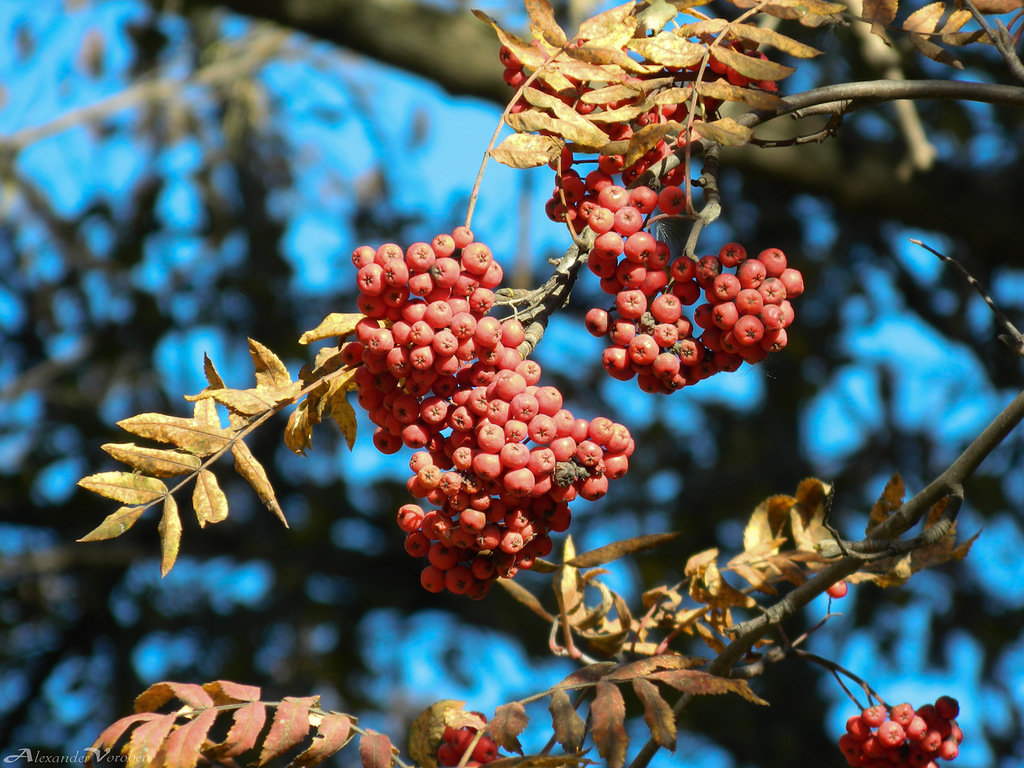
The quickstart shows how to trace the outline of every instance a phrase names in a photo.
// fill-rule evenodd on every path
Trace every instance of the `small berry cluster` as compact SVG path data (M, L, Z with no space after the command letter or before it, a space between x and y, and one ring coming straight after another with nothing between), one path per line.
M354 376L359 402L376 426L372 440L381 453L394 454L404 446L416 450L410 461L409 492L437 508L426 511L418 504L406 504L398 511L398 525L406 534L405 549L411 556L428 558L420 580L425 589L483 597L496 577L511 577L551 551L549 533L567 530L571 518L568 503L578 495L590 501L602 497L610 481L625 474L634 445L627 428L606 418L578 419L564 407L561 393L552 386L539 386L541 365L523 358L516 348L526 339L523 325L512 317L502 322L489 315L502 270L486 245L475 241L470 230L464 227L403 249L393 244L355 249L360 310L367 316L356 325L356 338L341 350L345 362L360 365Z
M470 726L455 728L451 726L446 726L443 733L442 740L437 753L437 761L440 766L451 768L458 765L470 744L476 736L478 730ZM482 734L473 749L469 760L466 764L466 768L474 768L493 761L499 757L498 745L488 736ZM480 713L472 713L479 715L486 723L486 718Z
M754 364L787 345L787 328L795 318L790 299L804 292L801 272L788 266L783 251L770 247L751 260L741 244L727 243L716 256L706 256L697 261L681 255L669 263L667 246L643 230L630 233L623 242L618 232L599 235L587 263L601 278L602 287L616 297L612 311L593 307L586 315L586 327L593 335L610 340L601 360L611 377L626 381L637 374L640 389L653 393L669 393L723 371L734 371L744 362ZM694 308L691 319L683 315L683 305L694 305L702 296L705 301ZM601 242L609 234L615 234L613 247Z
M870 768L937 768L937 759L951 761L957 757L964 736L955 719L959 713L959 703L952 697L942 696L933 704L923 705L916 710L907 702L888 709L882 705L870 706L847 721L845 734L840 737L838 744L849 765Z

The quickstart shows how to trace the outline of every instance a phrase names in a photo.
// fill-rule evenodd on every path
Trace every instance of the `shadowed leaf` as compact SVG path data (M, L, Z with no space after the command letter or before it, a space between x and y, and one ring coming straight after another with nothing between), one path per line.
M551 621L555 618L550 613L546 611L536 596L524 587L511 579L499 578L497 581L498 585L502 587L515 599L527 607L536 614L546 621Z
M556 138L549 136L544 136L533 134L516 133L508 136L496 147L489 154L498 162L510 167L520 169L537 167L545 165L559 157L562 145Z
M866 530L869 535L873 529L890 517L890 515L902 505L905 494L905 488L901 476L896 472L887 482L881 495L872 508Z
M392 744L389 738L384 734L369 729L360 737L359 751L362 764L364 768L390 768L393 764Z
M219 680L203 684L202 688L211 696L217 705L239 702L254 702L259 700L261 695L261 688L254 686L241 684L226 680Z
M755 695L745 680L729 679L716 676L703 671L687 669L658 671L648 675L647 679L664 683L681 692L696 695L717 695L727 693L735 693L750 702L767 706L767 702Z
M349 450L353 449L356 437L357 427L357 416L344 391L340 390L330 399L330 413L345 437Z
M741 146L748 143L753 134L751 129L737 122L732 117L724 117L709 123L699 120L693 120L693 129L703 137L716 142L724 146Z
M524 706L518 701L498 706L493 716L487 725L487 730L499 747L522 754L522 747L517 737L524 731L529 721Z
M565 562L567 564L577 568L588 568L611 562L625 555L632 554L659 546L679 536L678 532L654 534L635 537L615 542L575 556Z
M301 742L309 732L310 724L309 708L319 706L319 696L309 697L285 697L277 707L268 734L264 740L258 764L263 766Z
M568 752L576 752L582 744L586 729L585 721L575 710L565 690L561 688L555 688L552 693L549 708L552 718L554 735L558 743Z
M187 683L161 682L152 685L135 699L134 708L137 713L146 712L154 712L166 703L175 698L195 709L202 709L214 706L215 702L203 686Z
M657 686L642 678L633 678L632 683L634 691L642 703L644 710L644 719L650 730L653 739L664 748L674 752L676 744L676 728L674 716L671 708L659 693Z
M863 0L862 7L862 16L871 23L871 32L877 35L888 42L885 33L885 29L895 18L898 6L898 0Z
M623 665L606 675L606 679L613 681L624 681L646 676L658 670L675 669L688 669L704 664L707 660L701 657L672 654L662 654L657 656L637 660Z
M624 765L629 739L624 727L625 711L625 703L621 692L615 684L601 680L596 687L596 696L591 705L592 727L592 736L600 754L606 761L610 768L620 768Z

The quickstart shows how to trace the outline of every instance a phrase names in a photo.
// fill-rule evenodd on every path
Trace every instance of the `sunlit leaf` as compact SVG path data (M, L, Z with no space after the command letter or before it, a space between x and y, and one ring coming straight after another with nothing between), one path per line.
M533 134L515 133L506 137L498 146L491 150L490 154L496 161L513 168L522 169L542 166L559 158L563 143L551 136L544 136Z
M154 684L141 694L137 696L134 702L134 712L154 712L170 700L176 699L189 706L196 709L202 709L214 706L215 702L203 686L187 683L180 683L167 681Z
M126 732L138 724L164 717L160 714L147 712L133 714L119 719L103 730L91 746L91 750L87 753L85 761L87 765L95 762L96 751L102 751L113 748Z
M212 759L223 760L243 754L253 748L256 744L265 724L266 718L266 709L264 703L257 701L252 702L240 707L234 712L232 726L223 741L211 748L205 749L205 754Z
M630 40L628 47L648 60L663 67L675 67L684 68L698 63L705 57L707 49L704 44L692 42L669 31L663 31L652 37L638 38Z
M256 389L249 389L243 390L227 388L212 392L211 397L230 411L245 417L260 415L275 407L278 403L276 398L269 394Z
M612 8L596 15L581 23L577 36L588 43L611 47L620 46L632 37L635 25L631 19L636 3L631 1Z
M289 768L311 768L321 763L344 747L352 737L352 720L349 716L338 713L328 713L322 717L317 729L317 733L313 738L310 746L296 757L291 763Z
M250 353L255 369L257 389L275 391L286 388L292 383L292 379L284 364L277 355L264 345L250 338L248 340Z
M336 394L330 398L330 414L341 430L346 439L349 450L353 449L355 443L357 427L357 418L354 409L348 400L343 390L339 390Z
M115 512L109 515L95 528L87 534L76 541L83 542L106 540L119 536L132 527L145 510L145 506L122 506Z
M144 413L117 422L118 426L136 435L161 442L173 444L197 456L205 457L225 447L229 439L224 430L211 428L197 423L195 419L178 417L155 413Z
M316 328L304 332L298 340L300 344L308 344L322 339L336 337L343 339L353 333L359 321L366 316L359 313L329 313Z
M545 40L551 45L557 48L565 44L567 40L565 33L556 22L554 12L547 0L524 0L526 10L529 16L531 31L536 38Z
M179 551L182 527L175 500L173 496L169 494L164 497L164 509L158 529L161 541L161 575L166 576L173 567Z
M903 502L905 491L902 477L896 472L887 482L881 495L872 507L865 533L870 534L877 526L889 518L892 513L899 509Z
M605 676L609 681L626 681L647 676L656 671L670 669L688 669L704 664L707 660L701 657L676 654L660 654L656 656L641 659L621 665Z
M729 28L731 35L737 38L773 47L791 56L798 58L811 58L821 55L822 51L780 33L771 27L754 24L730 23Z
M218 714L218 709L206 709L191 721L181 725L167 737L164 748L164 768L194 768L201 754L201 749L206 739L207 734L214 723Z
M898 0L862 0L862 14L865 20L869 21L871 25L871 32L886 40L885 29L895 19L898 6Z
M693 129L703 137L716 142L724 146L742 146L749 142L752 135L752 129L737 122L732 117L724 117L709 123L699 120L693 120Z
M79 486L108 498L130 505L141 505L155 502L167 494L167 487L161 480L136 473L120 471L110 471L90 475L78 481Z
M789 519L789 510L797 500L792 496L776 495L768 498L756 507L744 530L743 539L744 550L750 551L762 547L765 542L778 539ZM772 551L779 551L776 546Z
M771 61L748 55L724 46L720 46L713 49L713 56L740 74L753 80L779 81L792 74L795 70L794 68Z
M251 452L247 445L241 440L237 440L232 447L232 451L235 461L234 465L237 472L249 483L265 506L287 527L288 523L278 503L266 472L262 465Z
M268 733L263 743L258 764L263 766L301 742L307 736L310 726L310 707L319 706L319 696L309 697L285 697L277 707Z
M257 686L241 684L227 680L218 680L203 684L202 688L211 696L217 705L239 702L254 702L259 700L261 696L261 689Z
M219 486L216 476L208 470L204 469L197 473L192 499L193 505L200 527L205 527L206 524L213 524L223 521L228 515L228 504L226 496Z
M635 132L629 139L629 147L624 156L624 164L627 168L637 162L649 150L657 146L670 132L679 130L679 124L671 122L657 123L644 126Z
M733 102L746 104L756 109L762 109L769 110L776 109L782 105L782 99L773 93L749 87L742 87L734 85L723 80L697 82L694 86L702 96Z
M409 733L409 752L415 762L425 768L437 768L437 751L443 739L443 734L446 726L445 714L448 710L464 708L466 702L455 700L442 700L434 703L421 712L411 726Z
M201 459L194 455L173 450L151 448L128 443L111 444L107 443L100 447L115 459L130 466L135 470L154 477L175 477L195 471L201 464Z

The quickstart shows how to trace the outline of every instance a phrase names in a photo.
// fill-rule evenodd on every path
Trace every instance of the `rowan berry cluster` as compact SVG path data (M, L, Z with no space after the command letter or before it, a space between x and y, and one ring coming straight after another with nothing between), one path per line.
M964 736L955 719L959 713L959 705L955 698L943 695L932 704L924 705L915 710L909 703L899 704L888 710L881 704L868 707L847 721L845 734L840 737L838 744L849 765L870 768L937 768L937 759L951 761L957 757Z
M724 245L717 256L707 256L695 261L683 255L669 261L667 244L640 230L628 234L619 252L620 234L612 232L599 235L587 263L601 278L602 287L615 297L613 309L593 308L586 314L586 328L594 335L609 339L601 360L610 376L626 381L636 375L641 389L652 393L670 393L721 371L734 371L744 362L754 364L787 345L787 328L795 318L790 299L803 293L802 273L788 266L783 251L770 247L751 260L742 245L731 243ZM684 306L696 304L691 318L683 314Z
M578 419L564 407L561 394L555 387L538 385L542 368L516 351L525 338L524 326L514 317L501 321L489 315L502 271L487 245L474 241L472 232L462 226L427 243L415 243L404 250L395 244L357 248L353 253L359 295L358 307L367 316L356 325L356 339L342 349L346 363L360 364L354 376L359 402L376 426L372 441L383 454L397 453L403 446L414 449L407 488L416 499L424 499L436 509L425 510L418 504L406 504L398 511L398 525L406 534L405 549L411 556L428 558L420 580L425 589L483 597L496 577L510 577L551 551L549 533L567 530L571 517L568 503L577 496L593 501L606 493L609 481L625 474L634 445L627 428L606 418Z
M437 753L437 761L440 766L451 768L458 765L463 756L477 734L477 729L471 726L465 726L458 728L446 726L443 733L442 740ZM500 756L497 744L488 736L482 735L474 746L469 760L466 764L467 768L476 768L481 765L494 761ZM472 713L479 715L486 723L486 718L480 713Z

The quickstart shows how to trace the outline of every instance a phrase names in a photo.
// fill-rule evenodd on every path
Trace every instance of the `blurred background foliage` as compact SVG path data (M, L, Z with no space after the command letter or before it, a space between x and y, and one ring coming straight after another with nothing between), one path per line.
M282 418L257 431L248 442L268 468L292 528L285 530L227 467L219 473L230 499L230 519L206 530L186 526L181 561L160 580L155 522L146 517L118 541L74 544L114 507L74 486L80 476L114 467L99 445L128 439L113 422L142 411L188 414L182 395L200 390L204 350L232 386L250 386L247 335L274 349L295 372L310 356L296 338L328 313L354 307L349 254L360 243L423 241L462 222L477 166L507 96L491 31L470 17L463 2L396 0L166 0L5 0L0 13L0 753L31 747L64 754L83 749L152 681L227 679L265 686L266 696L321 694L326 706L350 712L399 741L411 718L435 698L459 698L480 711L548 686L572 668L547 652L547 629L499 589L480 602L424 593L393 518L404 499L404 458L376 456L365 428L351 454L329 426L318 431L309 457L293 457L281 443ZM689 554L710 547L740 549L743 522L758 501L814 474L836 484L835 523L854 537L889 475L898 470L913 493L944 468L1021 385L1022 366L1000 343L984 303L934 258L906 242L913 235L961 260L1016 320L1024 308L1022 110L933 101L915 107L935 160L916 165L892 105L857 112L827 144L723 153L724 218L703 234L704 252L736 238L752 249L781 246L807 278L787 350L763 364L657 400L602 375L598 343L582 333L582 313L603 300L594 280L579 284L571 307L554 321L536 356L580 415L610 414L632 428L638 444L629 475L598 503L578 507L573 534L581 551L627 535L679 529L676 542L611 569L611 585L636 602L643 588L676 581ZM902 590L855 587L808 647L861 673L892 703L951 694L963 701L963 767L1024 765L1024 437L1017 429L969 484L960 530L983 533L967 561L918 575ZM718 766L841 765L834 740L853 707L823 670L787 661L754 684L771 709L715 698L690 707L675 755L661 754L659 764ZM489 168L473 225L518 285L536 284L568 242L542 215L551 172L516 172ZM788 89L881 76L892 65L908 76L1010 82L994 51L967 50L962 73L917 58L899 40L881 65L856 28L786 29L827 52L802 66ZM519 4L492 0L480 6L514 29L525 23ZM567 23L591 13L589 1L556 4ZM545 580L527 573L520 580L549 599ZM817 601L802 622L808 626L828 611ZM535 742L543 745L546 713L537 712ZM788 124L764 130L797 134Z

